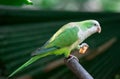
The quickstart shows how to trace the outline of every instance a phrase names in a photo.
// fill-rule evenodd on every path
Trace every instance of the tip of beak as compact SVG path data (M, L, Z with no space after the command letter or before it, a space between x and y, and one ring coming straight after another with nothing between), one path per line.
M98 33L101 33L101 28L100 25L97 29Z
M100 33L101 33L101 29L100 31L97 32Z

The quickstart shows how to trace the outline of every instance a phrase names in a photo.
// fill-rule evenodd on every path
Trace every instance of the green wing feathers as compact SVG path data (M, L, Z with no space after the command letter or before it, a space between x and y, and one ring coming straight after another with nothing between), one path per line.
M78 27L74 26L76 27L71 27L67 28L67 26L63 26L59 31L55 33L51 39L40 49L36 51L35 52L33 55L33 57L20 67L11 74L8 76L11 77L12 76L23 69L37 60L48 55L54 54L57 55L63 54L67 57L70 53L71 49L69 49L69 46L73 44L74 42L78 40L78 35L77 34L79 30Z
M70 28L63 29L65 30L61 29L56 33L55 32L55 36L54 34L53 37L49 40L45 46L46 48L54 46L59 47L67 47L71 45L76 41L78 40L78 35L77 35L79 30L78 27L70 27L72 28L68 27ZM62 41L61 42L61 40L62 40Z
M54 46L53 47L47 48L40 48L33 52L32 55L33 56L39 55L42 54L47 53L51 51L57 50L59 48Z

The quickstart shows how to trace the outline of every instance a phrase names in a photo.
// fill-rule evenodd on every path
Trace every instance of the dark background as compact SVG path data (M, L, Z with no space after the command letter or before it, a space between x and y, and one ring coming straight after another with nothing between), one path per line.
M84 41L89 44L90 47L88 51L90 53L89 55L85 55L85 57L80 57L80 62L87 71L96 79L120 79L120 50L119 52L120 46L120 13L116 13L110 12L112 13L104 12L85 12L57 11L32 9L28 9L10 6L0 6L0 77L2 78L3 76L6 77L29 59L31 58L31 52L40 47L57 31L60 27L69 22L80 21L90 19L95 19L99 21L101 25L102 29L102 30L101 34L95 34L88 38L88 39ZM30 76L30 78L25 78L28 79L76 79L76 76L65 66L63 62L62 63L60 59L64 56L48 56L46 57L41 59L26 68L25 69L14 76L18 78L22 76ZM48 68L52 65L50 64L57 64L57 66L51 66L54 68Z

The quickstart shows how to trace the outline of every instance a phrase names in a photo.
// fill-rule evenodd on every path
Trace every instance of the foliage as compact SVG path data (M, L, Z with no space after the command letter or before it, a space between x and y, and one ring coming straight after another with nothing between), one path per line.
M0 5L11 5L16 6L20 6L24 4L31 4L33 3L29 0L0 0Z

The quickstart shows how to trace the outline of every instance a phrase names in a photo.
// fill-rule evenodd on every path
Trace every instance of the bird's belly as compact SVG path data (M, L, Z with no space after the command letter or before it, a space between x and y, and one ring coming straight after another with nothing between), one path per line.
M81 42L79 38L78 40L73 43L70 47L71 50L75 49Z

